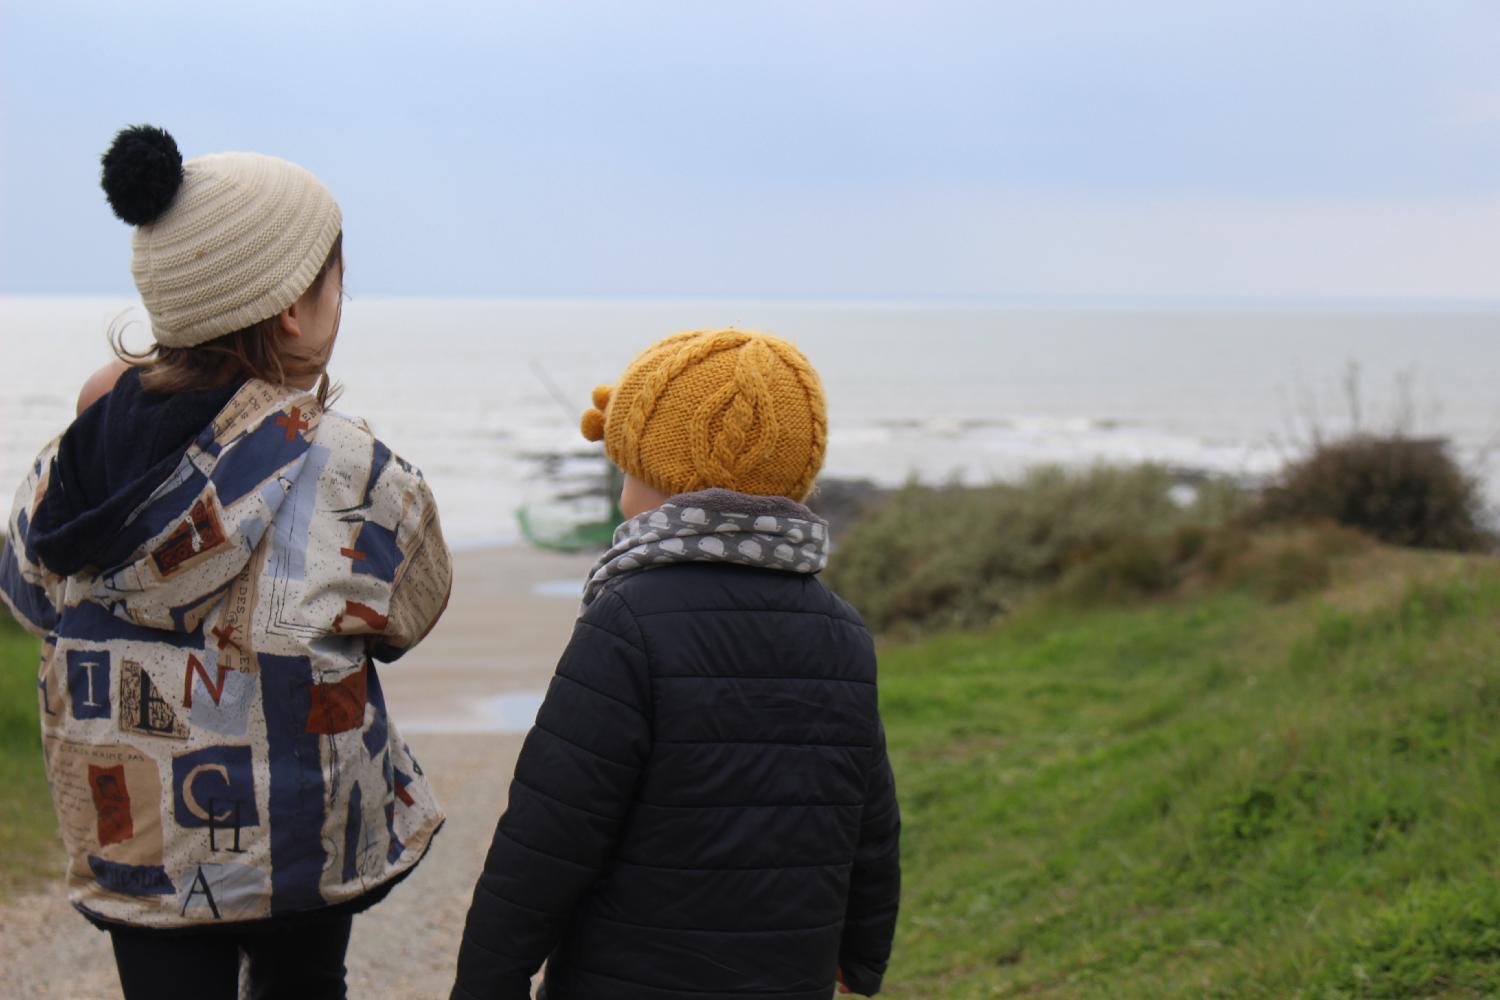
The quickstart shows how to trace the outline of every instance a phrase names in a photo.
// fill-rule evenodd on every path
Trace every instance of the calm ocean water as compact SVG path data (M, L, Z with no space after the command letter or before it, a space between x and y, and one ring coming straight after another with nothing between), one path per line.
M393 448L425 471L438 495L448 536L459 546L515 541L517 507L558 492L560 479L594 466L576 427L593 385L613 380L636 351L659 336L689 328L736 326L775 333L798 342L823 375L831 408L827 474L895 484L914 476L930 481L1006 479L1035 464L1158 461L1181 467L1249 477L1264 476L1306 443L1315 428L1333 434L1352 423L1344 384L1351 365L1357 366L1362 424L1452 437L1464 457L1482 462L1500 434L1500 309L1117 308L694 301L670 302L403 300L359 299L348 304L331 371L346 388L338 408L364 416ZM106 328L133 304L127 299L0 298L6 362L0 372L0 479L8 495L36 451L67 425L80 382L108 358ZM1485 462L1485 483L1492 502L1500 502L1500 462Z

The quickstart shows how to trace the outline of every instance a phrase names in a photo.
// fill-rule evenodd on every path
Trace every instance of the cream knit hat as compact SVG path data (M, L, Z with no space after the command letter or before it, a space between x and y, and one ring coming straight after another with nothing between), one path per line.
M311 286L341 230L341 210L327 189L308 170L282 159L254 153L225 153L202 156L183 163L172 136L147 125L122 130L103 159L102 184L118 217L137 227L132 242L132 273L159 346L190 347L266 320L292 305Z

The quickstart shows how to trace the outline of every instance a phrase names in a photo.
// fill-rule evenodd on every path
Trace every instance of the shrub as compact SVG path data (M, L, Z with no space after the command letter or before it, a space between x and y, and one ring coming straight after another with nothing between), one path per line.
M1240 531L1232 533L1243 540L1241 544L1217 566L1207 568L1206 576L1212 582L1244 587L1272 602L1288 601L1304 594L1324 589L1332 583L1334 566L1338 561L1367 551L1373 545L1366 536L1328 521L1283 532L1266 532L1251 536Z
M1214 536L1210 528L1190 524L1165 535L1136 534L1124 537L1110 547L1083 561L1068 573L1057 589L1055 597L1064 602L1081 605L1116 603L1168 593L1182 584L1201 559Z
M1445 440L1361 434L1317 445L1306 457L1287 466L1275 482L1266 489L1254 513L1262 523L1332 521L1392 544L1416 547L1469 551L1490 548L1493 540L1483 526L1483 503L1477 481L1455 461Z
M1237 501L1235 491L1211 482L1200 487L1195 500L1185 505L1171 496L1177 481L1169 471L1152 465L1126 468L1102 467L1081 473L1052 468L1036 469L1020 482L979 487L908 485L852 527L836 548L829 569L829 583L857 606L873 628L879 630L986 625L1025 595L1060 578L1070 568L1097 557L1115 558L1133 587L1156 587L1167 572L1145 542L1135 552L1120 549L1132 540L1166 537L1179 527L1215 524Z
M1076 606L1115 604L1170 594L1186 587L1239 587L1275 604L1326 588L1333 581L1335 563L1365 551L1374 543L1354 531L1327 522L1285 530L1250 533L1237 517L1219 525L1186 524L1165 535L1139 535L1126 538L1071 570L1049 596L1049 599Z

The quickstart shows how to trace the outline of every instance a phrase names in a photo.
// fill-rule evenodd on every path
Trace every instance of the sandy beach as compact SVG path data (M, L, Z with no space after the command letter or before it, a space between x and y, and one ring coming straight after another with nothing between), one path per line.
M525 728L571 630L583 576L593 559L509 547L457 552L454 594L445 616L424 643L401 660L382 669L381 678L393 718L420 761L449 817L428 858L383 904L356 918L348 960L350 997L421 999L447 997L468 900L500 812ZM69 907L60 881L0 906L0 995L9 998L66 998L70 1000L111 1000L120 996L109 941Z

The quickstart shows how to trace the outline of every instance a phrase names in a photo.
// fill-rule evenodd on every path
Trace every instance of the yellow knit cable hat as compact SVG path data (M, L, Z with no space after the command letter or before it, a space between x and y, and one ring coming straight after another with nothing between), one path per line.
M825 400L818 375L801 352L789 342L760 333L730 329L680 333L657 342L637 356L614 386L599 386L593 393L594 408L584 413L580 429L588 440L604 442L607 456L626 472L668 495L715 487L756 495L783 496L802 502L810 492L825 455L827 432Z

